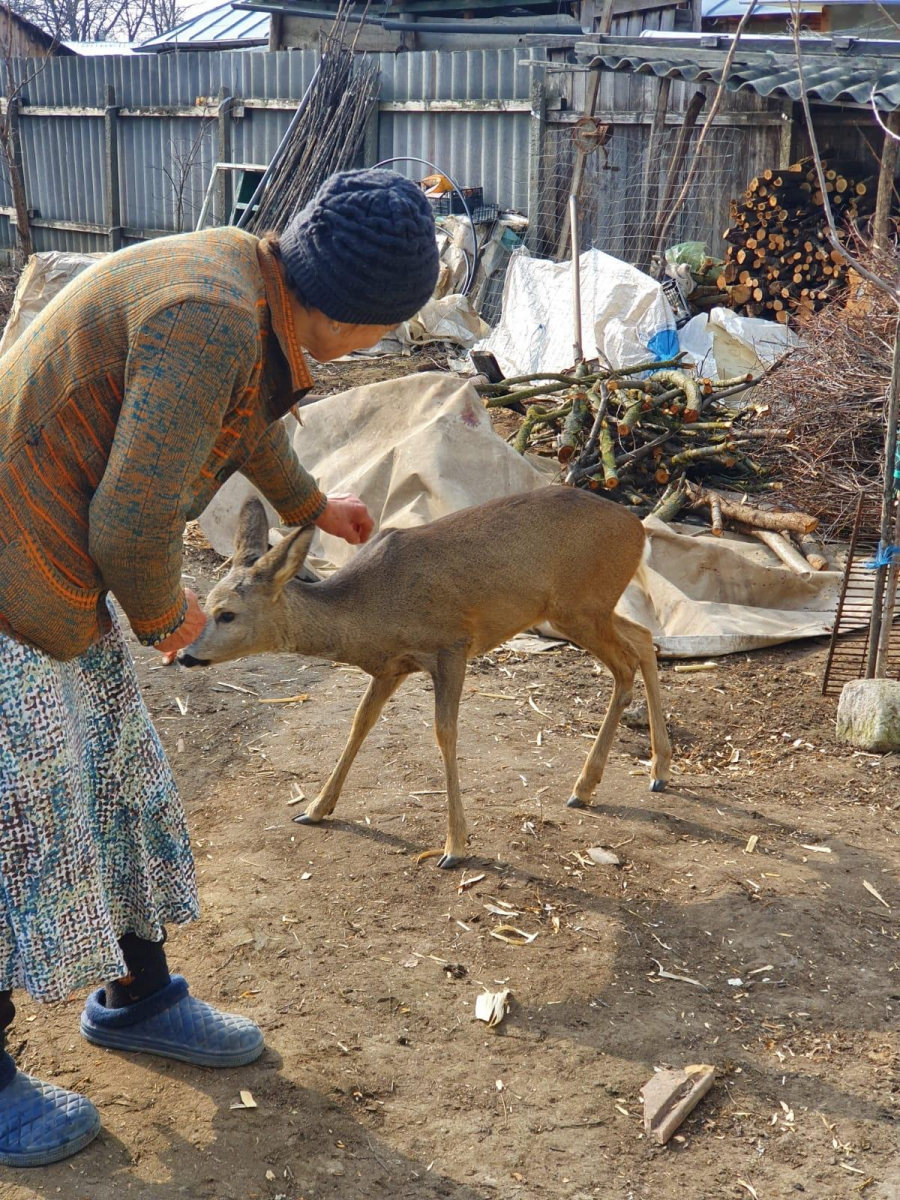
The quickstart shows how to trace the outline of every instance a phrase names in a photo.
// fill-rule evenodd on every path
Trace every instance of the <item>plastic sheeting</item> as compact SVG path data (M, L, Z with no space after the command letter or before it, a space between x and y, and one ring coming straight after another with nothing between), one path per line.
M27 262L18 282L10 312L0 343L0 355L4 354L38 314L66 285L86 268L105 256L101 253L87 254L51 251L34 254Z
M387 341L394 340L405 346L416 346L437 342L450 343L469 349L488 332L489 328L474 310L466 296L458 294L452 294L428 301L414 317L400 325Z
M714 379L727 379L747 373L759 374L802 343L796 334L786 326L775 322L742 316L727 308L716 307L708 314L700 314L692 318L678 333L680 348L689 354L686 362L695 365L697 374Z
M582 325L585 356L594 357L598 352L615 367L624 368L653 359L664 360L677 354L679 347L674 317L659 283L637 269L594 248L580 255ZM570 368L573 361L574 330L572 262L557 263L518 252L511 258L504 285L502 315L499 324L478 348L492 352L507 376L546 371L555 372Z
M470 384L434 372L367 386L331 397L302 409L303 426L293 428L296 451L327 492L355 492L368 504L378 528L415 526L489 499L547 486L547 475L516 453L495 433L482 402ZM632 584L621 601L621 611L649 627L664 657L716 656L824 634L830 628L840 580L838 571L796 576L757 542L701 535L695 527L678 529L649 518L645 524L651 539L648 596ZM201 518L201 527L219 553L230 554L238 510L253 487L237 475L225 485ZM347 562L357 550L339 539L317 533L309 566L323 574ZM278 516L269 508L270 523L277 528ZM538 554L552 553L552 547L535 547Z

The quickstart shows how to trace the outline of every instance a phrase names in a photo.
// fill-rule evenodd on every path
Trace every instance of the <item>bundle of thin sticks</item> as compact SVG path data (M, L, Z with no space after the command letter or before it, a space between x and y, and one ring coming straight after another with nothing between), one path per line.
M257 208L246 227L257 234L269 231L280 232L294 214L306 204L330 175L353 165L362 144L367 124L378 96L379 71L366 57L354 53L355 40L363 23L357 25L354 40L347 45L348 16L355 6L347 0L341 0L333 25L327 37L320 64L303 112L266 186Z
M759 427L765 435L758 447L758 462L784 483L784 495L794 503L818 516L828 536L847 536L851 531L859 495L870 496L876 509L880 496L884 463L885 407L898 313L893 300L873 288L858 286L844 293L810 319L803 332L803 344L773 370L755 395L769 408ZM789 425L794 433L787 441L779 431Z

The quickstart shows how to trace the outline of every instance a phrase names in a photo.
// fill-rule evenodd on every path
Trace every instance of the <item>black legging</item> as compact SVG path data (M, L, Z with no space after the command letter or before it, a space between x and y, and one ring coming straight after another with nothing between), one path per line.
M119 942L129 974L106 985L106 1007L114 1008L123 1007L148 997L167 985L170 979L165 952L163 948L166 938L164 930L162 942L155 942L142 939L131 933L124 935ZM0 991L0 1052L5 1048L5 1032L14 1020L15 1012L11 991Z

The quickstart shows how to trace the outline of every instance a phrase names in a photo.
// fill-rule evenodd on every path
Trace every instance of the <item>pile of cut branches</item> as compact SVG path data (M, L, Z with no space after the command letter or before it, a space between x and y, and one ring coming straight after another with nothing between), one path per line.
M885 402L890 377L897 310L891 299L873 288L859 288L843 293L810 318L803 331L803 345L774 368L754 398L762 400L769 410L759 427L765 435L758 447L758 463L783 482L785 498L818 516L828 536L846 536L851 530L859 494L871 496L876 508L880 497L885 437ZM789 441L782 434L784 425L793 430Z
M524 418L512 439L515 449L557 457L567 484L604 492L642 515L651 514L671 521L690 500L689 485L693 483L744 493L764 492L774 487L757 455L761 434L755 423L755 406L740 410L728 402L760 381L750 376L715 382L690 376L675 359L665 363L645 363L623 371L588 369L579 375L531 375L479 386L487 407L510 407Z

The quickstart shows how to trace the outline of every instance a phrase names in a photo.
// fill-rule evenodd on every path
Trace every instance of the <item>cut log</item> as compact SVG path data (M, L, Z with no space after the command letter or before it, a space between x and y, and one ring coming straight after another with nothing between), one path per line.
M723 524L721 506L719 499L715 496L710 496L710 509L711 531L714 536L719 537L723 537Z
M778 532L786 530L803 534L813 532L818 526L818 519L808 514L792 512L777 512L755 508L745 504L729 500L720 494L686 481L686 487L693 507L709 507L713 496L719 501L722 514L726 519L744 524L753 528Z
M829 569L829 564L821 544L812 534L795 534L794 538L800 550L814 571L823 571Z
M812 570L811 566L804 556L797 550L790 540L789 536L782 532L756 528L752 528L748 526L740 531L751 535L768 546L783 563L801 577L809 577Z

